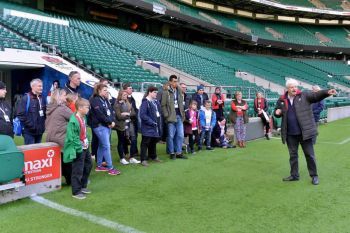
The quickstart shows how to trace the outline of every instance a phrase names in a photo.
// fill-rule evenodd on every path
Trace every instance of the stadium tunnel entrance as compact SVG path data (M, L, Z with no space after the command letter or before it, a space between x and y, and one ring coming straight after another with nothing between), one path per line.
M7 91L6 100L10 102L12 106L13 106L18 96L21 96L31 90L30 83L32 79L38 78L43 81L43 98L46 99L50 91L51 86L55 80L58 80L60 84L60 88L64 88L65 85L68 81L68 76L50 67L46 66L40 66L42 67L34 66L24 66L12 65L10 64L6 65L0 64L0 80L6 83L7 87ZM84 98L88 98L92 93L93 89L89 86L83 83L82 83L80 87L81 94Z

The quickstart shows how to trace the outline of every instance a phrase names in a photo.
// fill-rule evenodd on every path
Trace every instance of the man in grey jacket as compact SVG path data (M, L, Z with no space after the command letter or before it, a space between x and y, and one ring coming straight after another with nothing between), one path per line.
M279 98L276 104L274 115L277 117L282 117L281 135L283 144L287 141L287 144L290 156L290 165L291 169L289 177L283 178L283 181L295 181L299 180L298 155L298 148L300 144L303 150L306 160L309 173L312 179L312 184L317 185L319 184L315 157L312 139L317 133L316 127L311 107L311 104L320 101L329 96L337 94L334 89L328 90L323 90L316 93L314 92L302 92L298 90L298 82L293 79L287 79L286 84L287 92Z

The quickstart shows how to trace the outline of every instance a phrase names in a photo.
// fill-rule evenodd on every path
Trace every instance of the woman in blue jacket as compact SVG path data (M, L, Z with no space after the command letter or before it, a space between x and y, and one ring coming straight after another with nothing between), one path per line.
M148 166L148 161L147 163L148 158L156 162L160 162L157 156L156 151L156 145L161 137L162 133L162 122L161 115L160 110L161 112L161 106L157 100L157 96L158 90L155 86L150 86L147 91L140 107L139 114L141 122L141 132L142 136L141 147L141 164L144 166ZM146 155L148 149L148 156Z

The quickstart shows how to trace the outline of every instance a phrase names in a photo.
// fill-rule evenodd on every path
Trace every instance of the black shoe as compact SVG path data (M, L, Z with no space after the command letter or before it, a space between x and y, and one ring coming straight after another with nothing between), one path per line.
M176 158L183 159L188 159L188 157L183 155L184 154L178 154L177 153Z
M170 159L175 160L176 158L175 154L170 154Z
M206 150L215 150L211 147L207 147Z
M282 181L298 181L299 179L299 178L294 176L290 176L282 179L284 180Z
M314 185L318 185L319 183L319 181L318 176L313 176L312 179L312 184Z
M268 134L265 134L266 139L269 140L270 140L270 138Z

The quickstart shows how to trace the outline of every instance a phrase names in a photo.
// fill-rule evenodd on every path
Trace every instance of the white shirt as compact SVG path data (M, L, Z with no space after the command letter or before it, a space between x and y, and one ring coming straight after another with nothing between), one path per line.
M295 96L289 96L288 94L288 98L291 104L292 106L293 104L293 103Z
M209 128L211 124L212 110L210 109L211 110L204 109L206 122L206 127Z
M220 125L220 131L221 129L220 136L224 136L225 132L225 125Z

